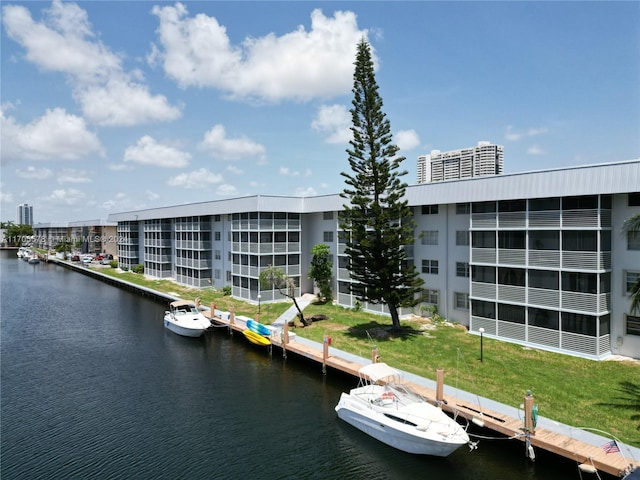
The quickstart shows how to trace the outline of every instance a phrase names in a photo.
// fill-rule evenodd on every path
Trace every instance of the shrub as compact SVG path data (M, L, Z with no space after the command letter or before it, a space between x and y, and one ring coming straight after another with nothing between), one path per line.
M231 286L227 285L222 288L222 292L224 296L230 296L232 292L232 290Z
M132 272L139 274L143 274L144 272L144 266L143 264L139 264L132 267Z
M109 264L111 268L117 268L118 266L118 261L116 260L111 260Z

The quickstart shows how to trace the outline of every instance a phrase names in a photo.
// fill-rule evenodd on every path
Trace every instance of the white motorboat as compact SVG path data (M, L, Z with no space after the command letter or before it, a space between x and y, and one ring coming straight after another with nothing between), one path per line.
M164 326L175 333L183 336L192 337L200 337L206 330L212 326L211 321L206 317L201 312L193 301L179 300L170 303L170 310L164 312Z
M38 255L36 252L32 252L28 258L28 263L31 264L36 264L40 263L40 260Z
M472 445L465 429L438 407L428 402L403 382L401 373L384 363L375 363L361 367L359 385L348 393L342 393L339 402L335 408L338 417L369 435L390 446L409 453L446 457L463 445L467 444Z
M28 251L28 249L24 247L19 247L19 248L17 252L17 257L19 258L23 258L24 256Z

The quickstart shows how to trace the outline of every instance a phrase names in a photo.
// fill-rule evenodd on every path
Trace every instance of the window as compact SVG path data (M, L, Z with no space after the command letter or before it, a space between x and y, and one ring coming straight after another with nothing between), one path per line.
M562 312L561 316L562 322L561 328L563 332L568 332L592 336L596 336L596 317L582 314L566 312Z
M525 270L523 269L500 267L498 269L498 283L502 285L521 286L525 286Z
M560 237L558 231L533 231L529 231L529 249L534 250L560 250Z
M529 210L532 211L560 210L560 197L551 197L551 198L547 198L529 199Z
M597 231L564 231L562 235L563 246L563 250L568 251L597 251Z
M593 294L597 293L597 282L598 276L595 274L576 272L562 272L562 290L567 291Z
M490 302L479 300L471 300L472 316L495 319L495 312L496 306L494 302Z
M640 336L640 317L636 316L626 315L626 334L631 335L636 335Z
M531 307L528 307L528 325L555 330L559 330L559 312L555 311Z
M456 213L457 215L464 214L469 214L470 212L470 204L468 203L459 203L457 204L456 205Z
M472 247L477 248L496 248L496 237L495 232L474 231L472 234Z
M496 284L496 267L482 266L473 265L472 268L472 281L477 282Z
M628 250L640 250L640 232L638 231L630 231L628 232L627 233L627 246Z
M216 231L215 233L214 231L214 240L216 241L220 241L221 239L221 233L220 231Z
M498 210L501 212L520 212L526 210L526 200L504 200L498 202Z
M529 270L529 287L534 288L538 288L554 290L558 290L559 286L559 272L555 271L535 270Z
M563 210L588 209L596 209L598 206L598 198L595 194L591 196L587 196L567 197L563 198L562 205Z
M422 245L438 245L438 231L423 231L422 233L422 237L421 241Z
M467 293L458 292L454 292L454 308L464 310L469 310L469 297Z
M496 203L492 201L488 202L482 202L474 203L472 206L472 212L475 213L492 213L496 212Z
M422 205L421 209L421 213L424 215L433 215L438 214L438 205Z
M328 243L332 243L333 241L334 236L334 232L330 231L324 231L323 234L323 241Z
M422 260L422 273L431 274L438 274L438 260Z
M425 302L430 304L437 305L439 304L439 291L437 290L429 289L425 289L424 291L423 289L424 300Z
M629 272L625 272L625 291L626 293L630 293L634 284L639 281L640 281L640 272L639 272L627 271Z
M221 251L219 250L215 250L215 257L213 257L217 260L220 260L221 258Z
M327 211L323 213L323 220L333 220L334 218L334 212L332 211Z
M217 269L215 269L214 272L214 278L216 279L220 279L221 277L221 270Z
M525 308L524 306L504 304L498 304L498 319L504 321L512 323L525 324Z
M469 277L469 264L466 262L456 262L456 276L461 277Z
M640 206L640 192L637 192L633 193L629 193L628 196L628 206Z
M469 236L467 230L462 230L464 231L456 231L456 245L461 246L468 246L469 244Z
M499 248L506 249L525 249L525 231L499 231L498 234L498 240Z

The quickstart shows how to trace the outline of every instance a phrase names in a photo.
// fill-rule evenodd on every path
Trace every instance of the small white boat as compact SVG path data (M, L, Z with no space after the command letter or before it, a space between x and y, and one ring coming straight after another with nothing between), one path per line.
M24 256L28 251L28 249L24 247L19 247L19 248L17 252L17 257L19 258L23 258Z
M31 264L36 264L40 263L40 260L36 252L32 252L28 258L28 263Z
M170 311L165 311L164 318L164 326L173 332L180 335L190 337L198 337L202 336L204 332L212 326L211 322L208 318L204 316L193 301L178 300L170 303Z
M374 363L361 368L359 372L360 379L358 387L353 389L348 393L342 393L339 402L335 408L338 417L367 434L388 445L408 453L446 457L465 444L472 445L465 429L438 407L428 402L402 382L401 373L384 363Z

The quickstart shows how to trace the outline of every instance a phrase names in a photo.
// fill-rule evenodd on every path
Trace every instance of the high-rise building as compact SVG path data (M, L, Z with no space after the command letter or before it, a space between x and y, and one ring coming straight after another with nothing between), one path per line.
M503 170L503 147L482 140L477 146L463 149L444 152L437 150L432 150L430 155L423 155L418 157L417 166L417 183L423 183L491 175L500 175Z
M17 206L17 224L28 225L33 225L33 206L26 203L24 203Z

